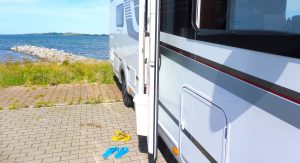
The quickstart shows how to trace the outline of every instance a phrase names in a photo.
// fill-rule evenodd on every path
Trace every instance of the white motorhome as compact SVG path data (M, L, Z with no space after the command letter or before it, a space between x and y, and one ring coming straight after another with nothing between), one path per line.
M140 113L143 102L148 110L143 115L138 113L138 130L147 128L147 132L138 131L139 134L148 136L149 153L156 157L156 134L162 138L179 162L221 162L238 163L269 162L276 163L289 162L296 163L300 162L300 2L296 0L153 0L111 0L111 18L110 55L115 74L122 84L122 89L125 106L133 106L132 97L137 105L136 111Z

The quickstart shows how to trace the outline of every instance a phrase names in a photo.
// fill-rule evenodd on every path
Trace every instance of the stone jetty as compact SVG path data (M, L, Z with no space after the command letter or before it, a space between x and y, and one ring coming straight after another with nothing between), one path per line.
M73 62L89 62L100 61L98 60L89 58L82 56L75 55L71 53L64 52L63 50L51 49L43 47L34 46L28 45L25 45L21 46L16 46L11 48L10 50L13 51L29 55L42 59L45 59L49 61L56 62L62 62L66 61Z

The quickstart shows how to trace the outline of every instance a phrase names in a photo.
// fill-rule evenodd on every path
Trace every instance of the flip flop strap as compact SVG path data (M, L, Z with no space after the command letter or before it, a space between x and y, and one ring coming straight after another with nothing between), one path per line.
M118 135L117 138L119 140L123 139L127 136L125 135Z
M122 131L118 134L122 135L126 135L125 129L124 131Z

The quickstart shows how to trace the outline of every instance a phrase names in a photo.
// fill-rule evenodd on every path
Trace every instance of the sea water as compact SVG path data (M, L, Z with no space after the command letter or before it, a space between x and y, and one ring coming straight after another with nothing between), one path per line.
M26 45L40 46L48 48L53 48L58 50L62 50L69 53L73 53L75 55L79 55L91 58L102 60L109 60L109 36L105 35L79 35L75 36L53 35L0 35L0 62L23 61L25 60L36 61L39 59L37 58L23 54L15 52L10 51L10 48L15 46Z

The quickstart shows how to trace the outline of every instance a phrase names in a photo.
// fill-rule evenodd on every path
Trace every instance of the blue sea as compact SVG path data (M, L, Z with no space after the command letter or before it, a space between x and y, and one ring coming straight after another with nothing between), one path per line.
M28 60L33 61L37 61L38 59L31 56L15 52L10 51L10 48L16 46L21 45L25 45L40 46L48 48L52 48L65 51L66 52L72 53L75 55L85 56L91 58L103 60L109 60L109 36L103 35L82 35L74 36L52 35L0 35L0 62L11 62Z

